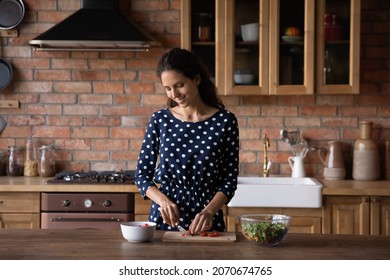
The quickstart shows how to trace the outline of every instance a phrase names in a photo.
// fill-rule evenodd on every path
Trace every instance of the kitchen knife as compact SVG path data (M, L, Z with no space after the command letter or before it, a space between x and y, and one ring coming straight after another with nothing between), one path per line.
M187 232L182 226L178 225L177 227L179 231L184 233L185 232L186 233Z
M187 235L192 235L190 234L189 233L189 232L181 226L179 224L177 227L179 231L186 234Z

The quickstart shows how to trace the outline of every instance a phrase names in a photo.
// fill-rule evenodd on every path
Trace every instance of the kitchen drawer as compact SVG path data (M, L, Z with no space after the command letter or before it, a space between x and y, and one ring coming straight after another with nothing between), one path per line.
M0 194L0 213L32 213L40 211L40 195L38 192L30 193L16 193L5 192Z
M4 214L0 213L0 229L8 228L11 229L39 229L40 227L40 214L38 213L22 213L17 214L13 213L6 213Z

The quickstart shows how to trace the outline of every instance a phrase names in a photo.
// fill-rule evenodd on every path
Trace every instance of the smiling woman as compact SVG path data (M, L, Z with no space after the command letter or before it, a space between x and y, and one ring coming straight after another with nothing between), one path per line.
M205 230L225 231L225 224L221 207L229 202L234 195L237 183L239 142L238 124L235 115L224 108L217 96L215 86L211 81L208 72L196 55L187 50L176 48L163 55L158 65L157 74L166 92L168 99L168 106L154 113L150 120L141 149L135 177L135 181L144 199L153 199L148 220L157 223L157 230L177 230L178 224L188 230L190 234L195 234Z

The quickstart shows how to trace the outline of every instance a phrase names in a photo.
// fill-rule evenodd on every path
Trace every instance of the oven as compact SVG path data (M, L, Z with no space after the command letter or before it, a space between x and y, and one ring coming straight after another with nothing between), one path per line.
M134 220L134 193L117 193L67 192L45 192L41 194L41 229L68 229L83 228L106 229L120 229L120 223L126 222ZM47 184L122 184L134 184L133 175L134 171L122 171L118 172L106 171L101 172L93 171L87 172L63 172L56 174L54 178L47 181Z

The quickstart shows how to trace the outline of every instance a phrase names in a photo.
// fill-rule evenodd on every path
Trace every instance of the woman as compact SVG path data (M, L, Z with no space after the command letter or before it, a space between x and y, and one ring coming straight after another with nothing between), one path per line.
M239 144L239 134L237 120L234 114L224 109L224 105L217 96L215 87L211 80L208 72L197 56L190 51L176 48L163 55L158 65L157 74L168 97L167 107L158 111L153 114L147 127L144 139L139 156L136 172L135 181L143 197L153 201L150 209L149 220L157 223L157 229L164 230L176 230L179 224L193 234L208 230L225 231L225 226L221 207L229 202L233 196L237 187Z

